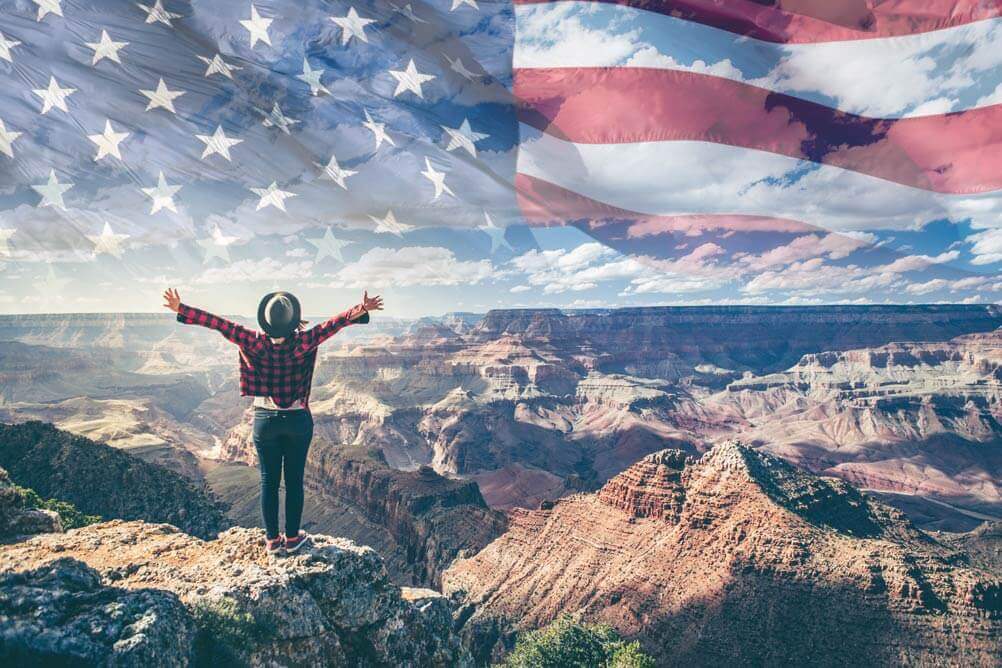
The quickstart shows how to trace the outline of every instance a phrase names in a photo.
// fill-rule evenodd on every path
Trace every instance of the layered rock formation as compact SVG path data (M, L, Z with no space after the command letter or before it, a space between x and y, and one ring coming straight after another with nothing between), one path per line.
M78 665L261 665L464 666L469 660L452 628L451 607L444 597L425 590L402 590L389 582L378 554L345 540L319 536L300 554L283 558L266 557L260 532L233 528L209 543L185 534L170 526L117 521L90 526L64 534L50 534L0 549L0 662L9 665L41 664Z
M578 494L556 501L549 510L513 510L509 530L477 555L457 562L442 577L447 592L462 592L473 611L465 631L486 659L514 630L539 627L563 612L610 624L625 635L636 638L665 665L780 664L993 664L1002 650L1002 582L1000 576L972 565L968 556L915 529L898 511L868 499L842 481L805 474L783 461L739 445L722 444L694 463L681 452L658 453L637 463L594 494Z
M196 536L213 537L230 523L225 516L225 508L186 478L170 470L145 462L113 448L60 430L40 421L14 425L0 424L0 466L5 467L14 481L32 489L44 498L56 498L74 504L81 512L106 518L141 519L153 522L169 522Z
M374 548L383 556L393 579L401 584L437 586L442 571L457 557L474 554L503 532L506 525L504 513L488 508L475 482L445 478L427 466L414 471L399 471L389 467L380 450L346 446L336 446L318 438L311 446L306 471L307 506L304 511L304 526L311 531L341 535ZM259 526L258 494L246 495L243 485L227 485L227 479L241 473L230 467L209 475L210 482L222 497L233 501L233 519L249 526ZM250 482L257 479L257 469L243 471Z

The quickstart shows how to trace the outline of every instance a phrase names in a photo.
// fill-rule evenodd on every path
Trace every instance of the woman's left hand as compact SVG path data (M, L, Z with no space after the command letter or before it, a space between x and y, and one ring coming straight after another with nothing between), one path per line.
M383 310L383 299L379 296L369 297L366 290L361 304L366 311Z

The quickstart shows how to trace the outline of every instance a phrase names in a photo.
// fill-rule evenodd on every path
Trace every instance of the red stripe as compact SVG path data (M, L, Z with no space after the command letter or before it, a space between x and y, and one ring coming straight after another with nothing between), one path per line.
M706 141L761 150L844 168L914 187L945 193L975 193L1002 189L1002 104L949 114L886 120L853 115L798 98L722 78L690 72L640 68L557 68L515 70L515 88L520 120L550 134L572 142L597 144L681 140Z
M751 0L591 0L624 5L697 22L760 40L781 43L812 43L880 38L922 33L969 23L1002 15L1002 2L998 0L888 0L883 2L868 0L775 0L773 7ZM551 0L514 0L516 4L540 4Z
M788 219L732 214L709 214L665 216L640 213L623 209L603 203L535 177L519 173L515 179L517 201L524 218L531 225L536 227L571 225L584 229L609 245L621 250L626 246L639 244L632 252L643 255L652 251L645 244L644 238L664 234L679 234L690 237L705 234L727 235L736 232L758 232L788 234L803 234L818 231L814 226Z

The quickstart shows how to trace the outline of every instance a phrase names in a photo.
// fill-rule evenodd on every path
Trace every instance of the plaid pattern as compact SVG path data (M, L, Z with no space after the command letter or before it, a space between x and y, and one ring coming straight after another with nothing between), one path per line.
M240 347L240 383L241 395L270 397L280 408L288 408L299 399L307 409L318 346L350 323L369 323L369 313L359 304L333 318L306 331L298 331L278 344L268 336L202 310L181 303L176 319L183 324L195 324L215 330Z

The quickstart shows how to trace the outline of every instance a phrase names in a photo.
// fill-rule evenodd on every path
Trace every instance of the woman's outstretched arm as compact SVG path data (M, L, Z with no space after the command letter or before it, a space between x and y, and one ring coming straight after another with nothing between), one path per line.
M244 348L252 348L259 344L262 338L261 334L253 330L246 328L231 321L194 307L182 303L178 291L170 288L165 291L163 296L165 300L164 307L176 313L178 322L185 324L194 324L218 331L228 340Z
M300 342L296 349L297 353L304 354L316 348L326 340L348 325L356 323L364 324L369 322L369 311L383 310L383 299L379 296L369 297L366 290L363 296L363 300L358 304L336 316L303 332L300 336Z

